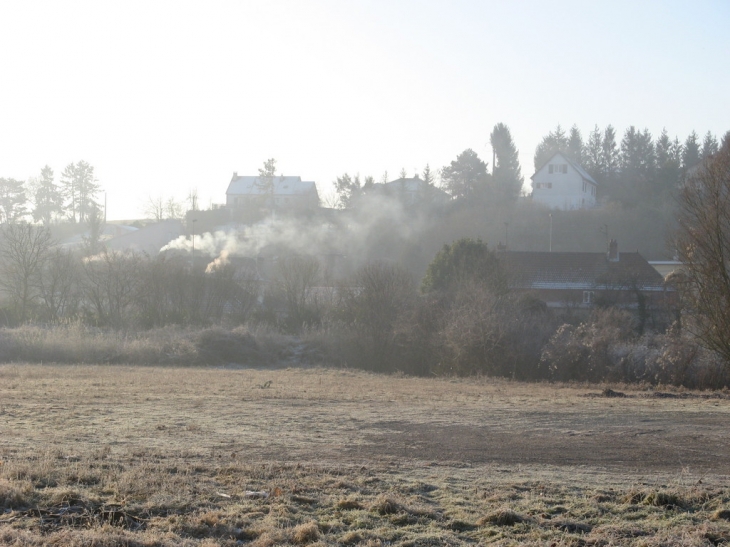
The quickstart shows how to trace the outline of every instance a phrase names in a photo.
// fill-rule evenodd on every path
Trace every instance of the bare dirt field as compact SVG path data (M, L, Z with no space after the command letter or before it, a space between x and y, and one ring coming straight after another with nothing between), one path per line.
M623 389L624 397L603 397L601 387L514 383L490 379L417 379L326 369L269 370L98 366L0 365L0 544L33 545L341 545L719 545L730 541L730 394L635 391Z

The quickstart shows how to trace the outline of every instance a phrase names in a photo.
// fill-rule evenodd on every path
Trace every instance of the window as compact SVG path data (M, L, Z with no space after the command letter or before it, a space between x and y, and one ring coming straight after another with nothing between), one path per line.
M583 180L582 191L585 193L587 189L587 183L584 181Z
M553 174L555 165L551 164L549 166L549 174Z
M594 301L595 296L595 292L593 291L583 291L583 303L586 304L592 304Z
M535 183L534 186L535 189L545 188L547 189L551 189L552 187L552 183Z

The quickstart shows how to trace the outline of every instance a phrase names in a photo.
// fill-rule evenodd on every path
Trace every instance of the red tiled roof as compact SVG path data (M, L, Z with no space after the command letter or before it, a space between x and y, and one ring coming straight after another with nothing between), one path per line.
M511 288L534 289L570 289L621 288L630 289L635 287L647 291L664 290L663 277L637 252L620 252L618 261L609 261L606 253L567 252L518 252L506 251L498 255L508 276L508 282Z

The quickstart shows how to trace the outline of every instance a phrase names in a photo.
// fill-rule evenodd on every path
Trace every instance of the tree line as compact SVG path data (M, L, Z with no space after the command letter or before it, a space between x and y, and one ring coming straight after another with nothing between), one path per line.
M86 223L95 216L102 215L100 203L97 201L101 188L94 174L94 167L84 160L69 163L64 169L57 183L52 167L47 165L41 169L40 176L24 181L8 178L0 178L0 224L15 223L30 218L47 226L56 220L65 220L75 223Z
M520 194L524 180L519 163L519 152L515 145L508 127L502 123L497 123L489 136L493 151L493 168L490 173L487 162L482 161L472 149L466 150L447 166L435 171L427 164L421 173L415 172L411 178L423 180L423 201L429 202L429 190L439 186L453 198L463 198L487 200L515 200ZM362 198L379 190L378 186L390 182L387 170L378 182L371 176L362 177L358 174L352 175L345 173L333 182L337 197L335 205L341 208L355 207ZM409 179L406 169L402 169L398 179Z
M676 194L682 176L701 161L718 153L719 149L730 141L730 130L724 135L721 142L709 130L702 139L693 130L682 143L678 137L671 138L665 127L656 139L647 128L640 130L633 126L628 127L619 142L615 128L611 124L602 130L596 125L585 140L579 128L574 124L568 132L559 125L544 136L536 148L534 156L535 171L543 166L555 153L561 152L581 166L598 182L599 197L606 201L616 201L629 206L655 201L662 201Z

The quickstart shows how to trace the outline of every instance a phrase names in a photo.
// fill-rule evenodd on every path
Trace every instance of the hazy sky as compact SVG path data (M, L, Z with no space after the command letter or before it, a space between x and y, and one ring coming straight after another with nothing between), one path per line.
M730 127L730 5L729 1L435 1L353 0L108 2L0 0L0 177L34 177L48 163L59 176L66 164L83 159L95 166L97 178L107 193L109 219L138 218L149 196L183 197L196 186L203 205L223 202L232 172L255 175L266 158L277 158L280 172L316 181L322 195L331 191L333 179L345 172L396 178L403 167L411 174L429 163L433 170L443 167L469 147L491 164L489 133L498 121L509 125L519 151L526 180L533 172L532 155L541 137L561 122L566 129L576 123L583 133L611 123L621 135L627 126L647 127L656 136L664 126L683 141L694 128L701 136L709 130L721 137Z

